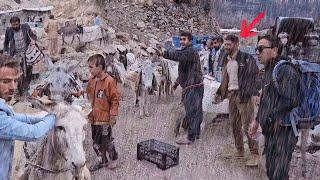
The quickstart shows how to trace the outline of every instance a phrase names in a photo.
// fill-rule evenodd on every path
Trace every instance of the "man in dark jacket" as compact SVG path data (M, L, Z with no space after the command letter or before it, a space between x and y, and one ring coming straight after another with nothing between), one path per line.
M215 53L213 57L212 58L212 69L214 76L218 79L215 79L220 81L221 80L217 77L217 73L216 73L219 69L219 71L223 69L223 65L224 65L227 58L227 55L224 50L224 46L223 45L224 41L222 36L218 36L213 38L213 46L215 50ZM227 119L229 118L229 114L217 114L215 118L214 118L212 122L214 123L218 123L222 121L223 119Z
M195 140L196 137L200 135L200 126L203 119L202 102L204 90L203 81L203 76L201 70L200 60L198 52L194 50L191 44L192 36L189 32L181 32L181 41L182 49L175 51L164 51L164 58L179 62L178 69L178 78L176 82L175 87L179 85L183 88L182 95L182 101L184 105L186 114L185 118L187 126L188 135L182 137L177 140L177 144L192 144Z
M281 123L285 115L289 113L292 109L298 105L298 99L300 96L300 75L294 68L289 65L284 65L279 69L278 80L280 93L287 94L288 98L280 96L272 80L272 73L275 66L278 61L282 59L278 57L280 52L278 48L280 44L279 38L268 35L259 39L258 46L258 56L261 63L265 65L265 72L261 98L258 112L256 120L250 126L249 134L252 136L256 133L260 123L262 129L262 133L265 138L265 147L264 152L266 156L266 168L269 179L274 180L285 180L289 179L288 173L293 152L298 139L294 134L292 127L285 126L281 126Z
M19 94L22 96L28 90L30 82L31 82L32 70L32 66L28 66L26 63L25 56L26 51L31 41L30 37L36 40L36 36L32 31L29 25L27 24L20 24L20 19L17 17L12 17L10 20L11 25L12 26L7 28L5 34L4 49L4 53L11 56L21 60L21 65L23 72L23 76L22 76L18 85Z
M220 86L216 94L215 101L220 102L224 99L229 98L229 110L232 127L235 143L237 150L235 157L244 157L244 148L242 126L248 139L248 143L251 155L246 165L249 166L257 166L259 161L258 160L258 149L257 142L250 137L248 133L249 125L253 119L253 115L254 108L252 98L254 96L258 96L259 92L258 91L257 83L259 70L253 57L246 53L239 51L239 38L234 35L228 35L225 39L225 45L224 47L225 51L228 55L227 59L225 62L223 73L223 78Z
M208 46L210 51L209 58L209 74L214 75L214 71L216 71L216 68L214 68L214 61L215 61L219 59L221 63L222 59L222 58L224 51L222 47L223 42L223 38L220 36L216 36L209 40ZM221 64L221 65L222 68L222 64Z
M226 59L227 55L224 50L224 46L223 45L224 41L222 36L218 36L213 39L214 47L216 51L215 56L213 58L213 70L214 72L218 70L218 68L223 68L224 62Z

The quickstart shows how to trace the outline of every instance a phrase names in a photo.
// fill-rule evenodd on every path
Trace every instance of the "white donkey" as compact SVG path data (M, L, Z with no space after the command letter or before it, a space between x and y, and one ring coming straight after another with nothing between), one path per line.
M73 80L69 74L75 67L64 68L60 66L56 67L47 56L46 58L46 62L50 71L49 77L47 78L45 83L49 86L45 86L49 92L50 98L53 102L51 108L48 109L33 99L28 98L33 104L34 106L39 107L43 110L57 115L57 122L55 127L42 142L35 154L29 156L28 168L26 170L22 179L67 179L91 179L87 168L85 165L86 160L83 146L83 142L85 138L85 134L84 127L86 123L86 119L84 115L72 105L65 102L65 100L70 101L72 96L73 90L78 88L78 84Z
M42 140L35 153L27 161L27 166L24 173L20 179L40 180L44 179L49 180L91 180L90 172L86 166L86 159L83 144L85 137L85 133L84 128L87 122L84 115L74 107L62 102L61 102L45 110L51 113L55 113L57 117L57 121L54 129L50 131L48 135L44 138Z

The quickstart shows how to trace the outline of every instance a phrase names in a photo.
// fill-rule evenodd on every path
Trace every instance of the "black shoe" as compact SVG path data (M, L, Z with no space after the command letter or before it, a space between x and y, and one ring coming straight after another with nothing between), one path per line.
M92 171L96 171L104 167L107 167L108 165L108 163L98 163L94 165L89 168L89 171L94 172Z
M197 135L196 134L195 139L199 140L197 139L200 139L200 135Z
M213 118L212 122L214 125L222 123L223 119L220 117L216 117L214 118Z

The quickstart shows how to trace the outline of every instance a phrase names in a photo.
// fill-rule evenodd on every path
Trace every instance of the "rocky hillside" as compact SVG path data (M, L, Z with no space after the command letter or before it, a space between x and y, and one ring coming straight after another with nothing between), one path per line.
M175 34L179 33L180 30L189 30L196 34L202 35L205 34L217 34L218 24L211 15L211 12L207 12L197 3L191 5L183 4L177 4L173 2L159 0L152 3L119 3L115 2L111 3L105 3L105 11L108 22L112 27L119 31L127 32L135 34L139 36L146 33L152 33L161 39L165 39Z
M35 0L0 0L0 11L15 10L24 7L34 7L45 6L45 3L41 2L43 1Z

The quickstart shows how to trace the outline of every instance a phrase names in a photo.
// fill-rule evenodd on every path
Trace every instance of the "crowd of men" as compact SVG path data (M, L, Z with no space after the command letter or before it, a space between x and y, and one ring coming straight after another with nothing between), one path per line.
M234 158L244 158L245 151L243 137L243 132L248 140L249 149L251 154L246 165L252 167L257 166L259 162L257 141L253 138L260 126L265 139L265 149L267 174L269 179L276 180L288 179L290 163L297 140L291 126L281 126L281 122L285 115L297 106L298 98L301 92L299 87L300 75L290 66L283 66L280 70L279 83L282 91L286 91L287 97L282 97L272 81L272 73L275 66L280 59L280 53L281 43L279 38L272 35L260 37L257 46L257 52L259 60L266 68L262 78L257 66L256 61L252 56L239 50L239 37L235 35L228 35L224 37L218 36L209 40L208 46L210 50L209 61L209 74L217 77L216 71L222 70L221 84L214 98L215 103L221 102L225 99L229 99L229 119L233 132L235 147ZM0 158L0 179L9 179L11 170L14 140L30 141L42 137L55 125L55 115L50 114L42 118L34 118L12 112L8 102L16 95L15 92L18 86L19 96L26 96L31 79L32 66L28 66L25 59L25 54L32 38L37 39L27 24L20 24L19 18L13 17L10 21L12 26L6 29L4 48L4 54L0 56L0 145L1 149ZM117 167L118 154L113 143L112 130L118 116L119 94L115 80L105 71L106 63L104 56L96 54L88 58L88 64L92 77L85 92L79 92L78 95L86 93L93 108L87 119L92 128L93 147L98 156L102 157L102 161L91 167L92 172L106 166L111 169ZM200 136L200 126L203 120L202 101L204 91L203 76L198 52L191 46L192 34L187 32L181 32L181 41L182 49L157 52L164 58L179 62L178 73L178 78L173 88L182 87L182 101L186 112L184 120L186 125L187 134L176 139L176 143L182 145L192 145ZM59 25L52 15L44 30L49 34L49 55L57 56L57 44ZM257 116L253 115L256 102L260 102ZM95 20L97 24L101 23L97 16ZM109 159L105 153L108 152Z
M257 66L256 60L249 54L239 50L239 37L232 35L227 35L224 39L224 49L219 49L222 39L218 37L211 40L209 46L211 52L209 61L210 65L209 70L210 74L214 74L216 66L223 69L223 75L221 84L214 98L216 104L227 98L229 99L229 115L233 133L236 150L234 156L236 158L244 158L244 153L243 132L248 140L248 144L251 155L247 161L246 165L251 167L258 166L259 161L257 140L254 138L260 125L265 139L265 144L264 153L266 157L266 166L268 178L276 180L289 179L289 169L293 151L298 140L291 126L283 126L282 123L285 117L293 108L298 106L301 95L300 80L301 82L301 74L289 65L282 66L279 71L278 81L280 89L276 89L272 77L272 73L277 63L282 59L280 56L282 45L279 38L270 34L260 37L256 48L259 60L265 66L265 71L262 77ZM190 33L183 32L181 35L182 50L170 52L164 52L164 57L172 60L179 61L179 76L177 82L183 88L182 95L182 101L185 107L186 114L185 118L187 126L188 135L180 138L176 142L179 144L192 144L200 133L200 126L203 116L202 108L203 88L202 76L199 58L191 44L192 37ZM223 59L219 59L220 55L216 56L217 62L212 62L212 51L216 51L225 54ZM260 101L258 115L254 116L254 107ZM282 93L288 95L284 97Z

